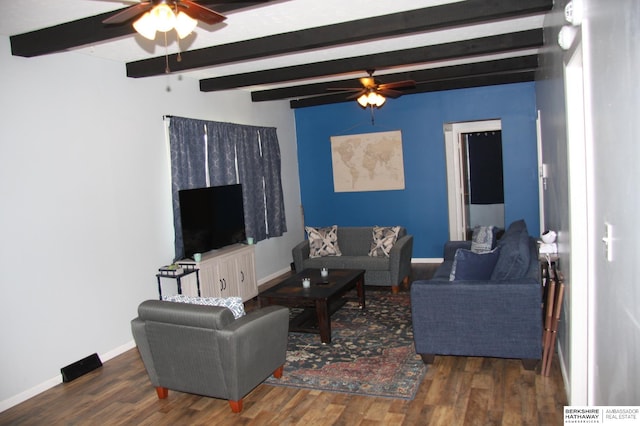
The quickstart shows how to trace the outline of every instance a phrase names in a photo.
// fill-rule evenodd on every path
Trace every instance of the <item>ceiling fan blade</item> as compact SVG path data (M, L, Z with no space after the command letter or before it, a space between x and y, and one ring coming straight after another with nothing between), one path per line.
M332 91L361 91L364 89L360 88L327 88L327 90Z
M411 80L404 80L406 81L401 81L383 84L381 84L378 86L380 90L393 89L404 88L415 87L416 83L415 81Z
M354 94L347 97L345 98L349 100L353 99L356 99L363 95L364 94L368 93L368 90L364 89L365 90L361 90Z
M189 0L181 0L176 4L179 8L192 18L206 23L207 24L211 25L219 23L225 20L226 17L206 7L200 5Z
M405 93L396 90L384 89L378 89L377 92L385 97L392 98L397 98L403 95Z
M118 24L123 23L127 21L144 13L152 8L152 2L142 2L121 11L102 21L103 24Z

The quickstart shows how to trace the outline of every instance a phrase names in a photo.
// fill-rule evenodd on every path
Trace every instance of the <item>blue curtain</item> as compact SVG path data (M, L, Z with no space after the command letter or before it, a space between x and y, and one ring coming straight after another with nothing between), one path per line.
M279 145L275 128L252 126L190 119L179 117L171 117L169 127L171 158L176 260L184 257L178 195L179 190L199 187L225 185L238 183L242 184L246 235L253 237L256 242L267 238L281 236L287 230L281 179L281 166Z
M207 175L205 159L206 152L205 137L205 125L200 121L175 117L170 120L169 131L172 181L172 198L174 218L174 227L175 233L174 246L176 256L174 260L182 259L184 255L181 221L179 206L178 190L189 189L207 186Z
M269 236L280 236L287 231L286 226L286 221L281 178L281 159L278 140L275 128L261 128L259 132L262 149L263 177L266 190L265 195L266 210L268 213L266 218L268 233Z

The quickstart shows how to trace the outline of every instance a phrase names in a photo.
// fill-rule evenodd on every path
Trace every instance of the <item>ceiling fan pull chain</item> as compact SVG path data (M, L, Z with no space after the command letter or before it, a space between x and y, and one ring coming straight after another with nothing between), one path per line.
M169 63L168 56L168 47L167 36L167 32L164 32L165 46L165 73L170 73Z

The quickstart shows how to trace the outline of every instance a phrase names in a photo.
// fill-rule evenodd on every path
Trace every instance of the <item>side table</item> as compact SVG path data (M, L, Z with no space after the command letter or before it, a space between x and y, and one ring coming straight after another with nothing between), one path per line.
M158 286L159 298L161 301L162 299L161 278L169 278L176 279L177 285L178 294L182 294L182 290L181 279L186 276L195 273L196 275L197 293L199 297L201 296L199 274L199 269L194 267L183 269L182 273L174 274L160 273L156 274Z

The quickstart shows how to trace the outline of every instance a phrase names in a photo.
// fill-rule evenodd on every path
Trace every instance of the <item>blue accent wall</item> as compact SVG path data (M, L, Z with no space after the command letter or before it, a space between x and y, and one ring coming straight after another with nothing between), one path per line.
M407 95L396 99L389 99L381 109L373 111L376 124L372 125L370 112L359 107L356 102L302 108L295 111L301 196L306 226L328 226L334 224L340 226L403 225L414 237L413 258L441 258L443 245L448 239L448 213L445 147L443 127L445 123L494 119L502 119L502 141L506 224L521 218L525 219L530 235L539 235L535 83L518 83L514 84ZM395 131L402 131L405 180L405 190L334 193L330 137L365 133Z

